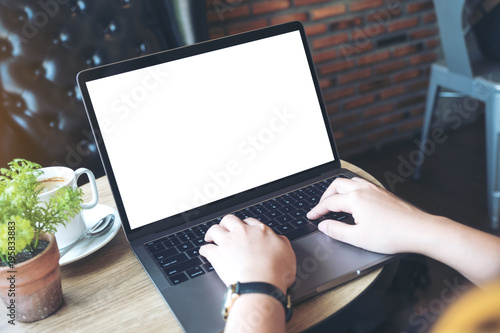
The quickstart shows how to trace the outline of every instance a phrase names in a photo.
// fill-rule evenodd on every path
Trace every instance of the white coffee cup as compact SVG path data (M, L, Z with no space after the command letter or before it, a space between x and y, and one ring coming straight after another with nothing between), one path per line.
M71 187L76 188L78 178L83 174L87 174L89 179L92 192L92 198L90 202L82 204L82 209L90 209L96 206L98 202L98 193L94 174L88 169L84 168L80 168L75 171L67 167L57 166L53 167L47 167L40 169L43 173L38 178L39 181L43 182L45 188L39 195L41 203L49 201L52 196L62 187ZM82 235L86 228L86 226L82 216L82 212L81 212L67 222L66 226L61 225L57 227L55 235L59 249L61 249L69 245L78 239Z

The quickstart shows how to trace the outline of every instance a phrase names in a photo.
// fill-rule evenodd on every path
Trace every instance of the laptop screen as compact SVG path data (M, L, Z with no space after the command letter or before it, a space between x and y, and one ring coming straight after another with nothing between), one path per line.
M333 161L334 157L299 30L183 58L85 82L131 229L145 225L315 167Z

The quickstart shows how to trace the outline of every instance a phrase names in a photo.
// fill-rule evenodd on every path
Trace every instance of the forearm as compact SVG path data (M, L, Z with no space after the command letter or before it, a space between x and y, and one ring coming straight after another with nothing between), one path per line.
M243 332L274 333L285 332L285 312L282 304L272 297L264 294L246 294L240 296L235 302L229 314L225 329L225 332Z
M425 234L416 234L418 238L415 243L414 252L423 254L441 262L453 268L462 274L472 282L478 285L481 285L493 280L500 278L500 238L480 231L458 223L443 217L431 216L428 220L424 222L425 228Z

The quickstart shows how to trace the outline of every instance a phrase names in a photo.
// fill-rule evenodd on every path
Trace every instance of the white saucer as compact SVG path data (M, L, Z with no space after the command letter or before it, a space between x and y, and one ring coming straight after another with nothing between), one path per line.
M91 227L100 220L100 219L109 214L114 214L115 220L110 230L106 234L99 237L86 239L76 245L60 259L60 266L71 263L87 256L93 253L108 243L117 234L121 227L121 221L117 211L113 208L109 206L100 204L91 209L83 210L83 219L86 225L87 229Z

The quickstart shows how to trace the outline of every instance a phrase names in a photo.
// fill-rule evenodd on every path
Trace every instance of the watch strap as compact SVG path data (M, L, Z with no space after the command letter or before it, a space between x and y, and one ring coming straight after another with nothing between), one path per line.
M287 292L286 296L280 289L273 285L269 283L261 282L248 282L244 283L238 282L235 285L234 292L239 295L253 293L257 293L266 294L271 296L278 300L284 307L285 311L286 321L290 319L292 315L292 308L290 295Z

